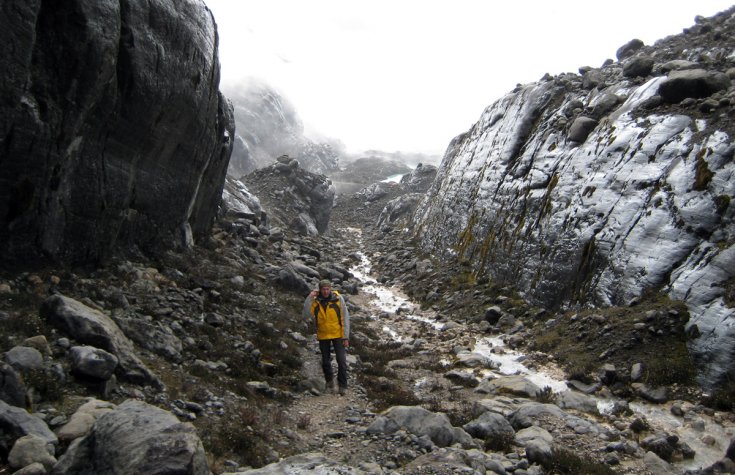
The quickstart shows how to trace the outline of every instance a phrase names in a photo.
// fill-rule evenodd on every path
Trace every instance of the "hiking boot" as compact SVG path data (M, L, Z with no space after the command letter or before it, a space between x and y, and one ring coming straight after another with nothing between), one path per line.
M340 386L338 391L340 396L344 396L346 394L347 390L347 388L343 386Z
M326 381L326 391L334 393L337 392L337 388L336 383L333 379L332 381Z

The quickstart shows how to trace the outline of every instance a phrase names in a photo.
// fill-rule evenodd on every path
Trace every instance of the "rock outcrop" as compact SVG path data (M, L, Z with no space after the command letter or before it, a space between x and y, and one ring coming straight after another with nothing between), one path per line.
M270 224L293 229L297 234L313 236L326 231L329 223L335 196L335 188L326 176L309 172L301 167L299 161L283 154L276 162L267 167L259 169L242 179L247 188L257 195L261 204L268 212L268 216L275 220Z
M729 204L735 193L732 112L735 96L730 77L733 73L733 9L649 47L633 42L617 54L622 62L607 62L603 68L581 68L582 76L568 73L517 88L486 109L477 124L450 144L433 186L413 217L424 249L467 262L476 272L521 289L532 301L556 308L567 304L628 305L650 291L662 291L674 299L686 301L690 312L691 350L701 371L701 382L710 388L727 375L735 375L735 314L732 291L735 280L735 209ZM649 69L647 59L626 74L626 64L642 55L655 61Z
M120 244L151 250L191 244L194 237L208 232L217 209L231 151L234 122L230 104L219 91L218 40L213 16L201 0L103 1L76 0L59 5L44 2L11 0L0 7L0 40L5 46L0 56L4 69L1 90L0 116L0 259L23 262L48 258L78 263L102 260Z
M325 174L337 169L341 148L338 143L317 142L305 137L303 123L293 105L285 98L271 87L258 81L249 81L249 83L226 87L227 96L232 99L237 132L228 173L233 177L238 178L255 170L270 165L276 157L286 154L297 159L303 168L312 172Z
M113 410L101 416L94 424L89 434L73 442L54 467L53 474L72 474L117 473L123 474L161 473L175 473L197 475L206 475L210 473L202 444L193 426L188 423L182 423L171 413L140 401L128 400Z

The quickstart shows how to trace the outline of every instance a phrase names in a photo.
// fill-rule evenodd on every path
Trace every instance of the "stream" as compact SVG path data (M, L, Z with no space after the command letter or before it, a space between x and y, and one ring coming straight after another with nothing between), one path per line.
M671 413L672 401L659 405L637 400L628 404L637 417L644 418L657 433L664 433L678 436L679 440L689 445L696 453L695 458L676 461L672 465L680 472L708 467L722 458L735 432L735 427L731 424L724 426L716 421L712 416L702 413L689 412L682 418ZM435 312L422 310L398 289L380 284L371 273L372 265L369 258L362 252L357 252L360 262L350 270L356 278L362 282L361 291L373 297L372 303L380 312L370 316L381 323L383 331L391 340L404 343L405 335L421 334L421 325L429 325L437 330L443 330L447 324L437 321ZM562 372L553 366L530 368L523 364L526 355L505 347L503 335L478 338L470 352L472 356L488 360L490 369L483 370L483 378L491 378L513 375L522 375L540 388L549 387L556 394L571 390L563 379ZM608 414L618 400L593 396L600 414ZM609 424L603 418L582 414L587 418L601 425ZM449 366L453 358L447 354L442 361ZM348 229L354 233L360 241L360 230ZM406 331L406 325L413 325L413 331Z

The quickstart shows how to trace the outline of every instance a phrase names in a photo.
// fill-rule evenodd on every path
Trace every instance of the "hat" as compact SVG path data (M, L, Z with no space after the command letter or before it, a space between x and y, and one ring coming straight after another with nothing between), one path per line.
M323 279L319 281L319 286L320 290L322 287L332 287L331 281L327 279Z

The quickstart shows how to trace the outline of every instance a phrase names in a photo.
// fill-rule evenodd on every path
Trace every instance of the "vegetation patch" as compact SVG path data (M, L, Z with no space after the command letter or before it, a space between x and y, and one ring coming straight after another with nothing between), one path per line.
M693 190L698 191L702 191L706 190L714 175L709 169L704 157L709 154L709 149L703 149L696 155L695 176L695 180L693 186Z
M602 365L611 363L624 374L635 363L641 363L644 369L644 381L652 385L680 385L686 387L696 387L696 372L688 352L684 327L688 319L688 312L683 303L671 301L664 297L651 296L648 300L633 307L614 307L602 309L590 309L575 313L568 313L558 318L551 324L537 324L534 328L534 338L530 348L553 355L566 372L568 378L591 382L596 379L597 372Z
M569 449L561 448L553 448L550 460L544 464L545 468L552 474L583 475L615 475L616 472L612 470L609 466L601 462L581 457Z

